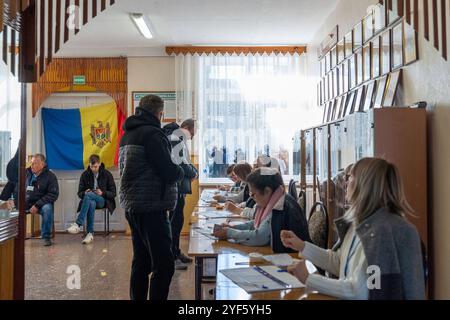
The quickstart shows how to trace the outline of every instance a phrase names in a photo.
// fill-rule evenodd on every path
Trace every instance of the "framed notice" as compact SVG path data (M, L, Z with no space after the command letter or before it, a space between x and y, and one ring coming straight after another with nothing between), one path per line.
M139 106L140 100L144 97L148 95L155 95L160 97L164 102L164 113L163 117L162 122L166 123L171 122L175 122L177 118L176 97L176 91L132 91L132 115L135 111L138 106Z

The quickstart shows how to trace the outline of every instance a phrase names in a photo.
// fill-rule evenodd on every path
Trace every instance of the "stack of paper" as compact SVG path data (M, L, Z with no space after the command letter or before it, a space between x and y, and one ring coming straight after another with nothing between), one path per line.
M244 268L221 270L220 272L248 293L252 293L268 291L275 291L300 288L305 287L298 279L281 269L275 266L264 266L262 267Z

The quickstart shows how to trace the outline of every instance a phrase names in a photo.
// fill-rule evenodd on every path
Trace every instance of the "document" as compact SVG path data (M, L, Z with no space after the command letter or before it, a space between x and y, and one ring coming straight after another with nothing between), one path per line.
M263 256L263 260L264 259L272 264L281 268L286 268L300 261L299 259L295 259L293 258L288 254L276 254L274 255L269 255ZM317 268L309 261L306 261L306 266L310 274L317 272Z
M199 212L199 216L200 215L208 219L223 219L228 218L234 214L228 211L208 210L209 211Z
M248 293L252 293L270 291L277 291L301 288L305 287L299 280L284 270L276 266L256 266L256 267L220 270L220 272Z

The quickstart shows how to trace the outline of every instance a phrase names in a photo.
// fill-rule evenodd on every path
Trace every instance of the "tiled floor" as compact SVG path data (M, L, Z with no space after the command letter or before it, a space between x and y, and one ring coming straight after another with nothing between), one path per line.
M118 300L129 299L129 280L132 252L132 246L130 237L118 234L104 238L100 236L96 236L94 243L86 246L81 244L81 236L58 234L55 240L55 245L49 248L43 247L40 240L27 240L25 244L26 274L26 299L31 300L43 299L48 300L60 299L67 300ZM186 271L176 271L172 281L169 299L177 300L194 299L194 267L192 263ZM81 273L81 288L72 290L67 287L68 278L72 275L66 272L72 266L79 266ZM188 238L182 238L182 250L186 253L188 245Z

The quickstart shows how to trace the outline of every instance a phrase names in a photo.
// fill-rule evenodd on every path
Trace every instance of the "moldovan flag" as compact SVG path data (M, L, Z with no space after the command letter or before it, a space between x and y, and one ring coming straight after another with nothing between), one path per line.
M49 168L59 170L84 170L89 164L89 159L90 155L96 154L100 156L101 160L107 168L113 167L118 143L118 116L116 104L113 102L107 104L77 109L56 109L42 108L42 114L46 152Z

